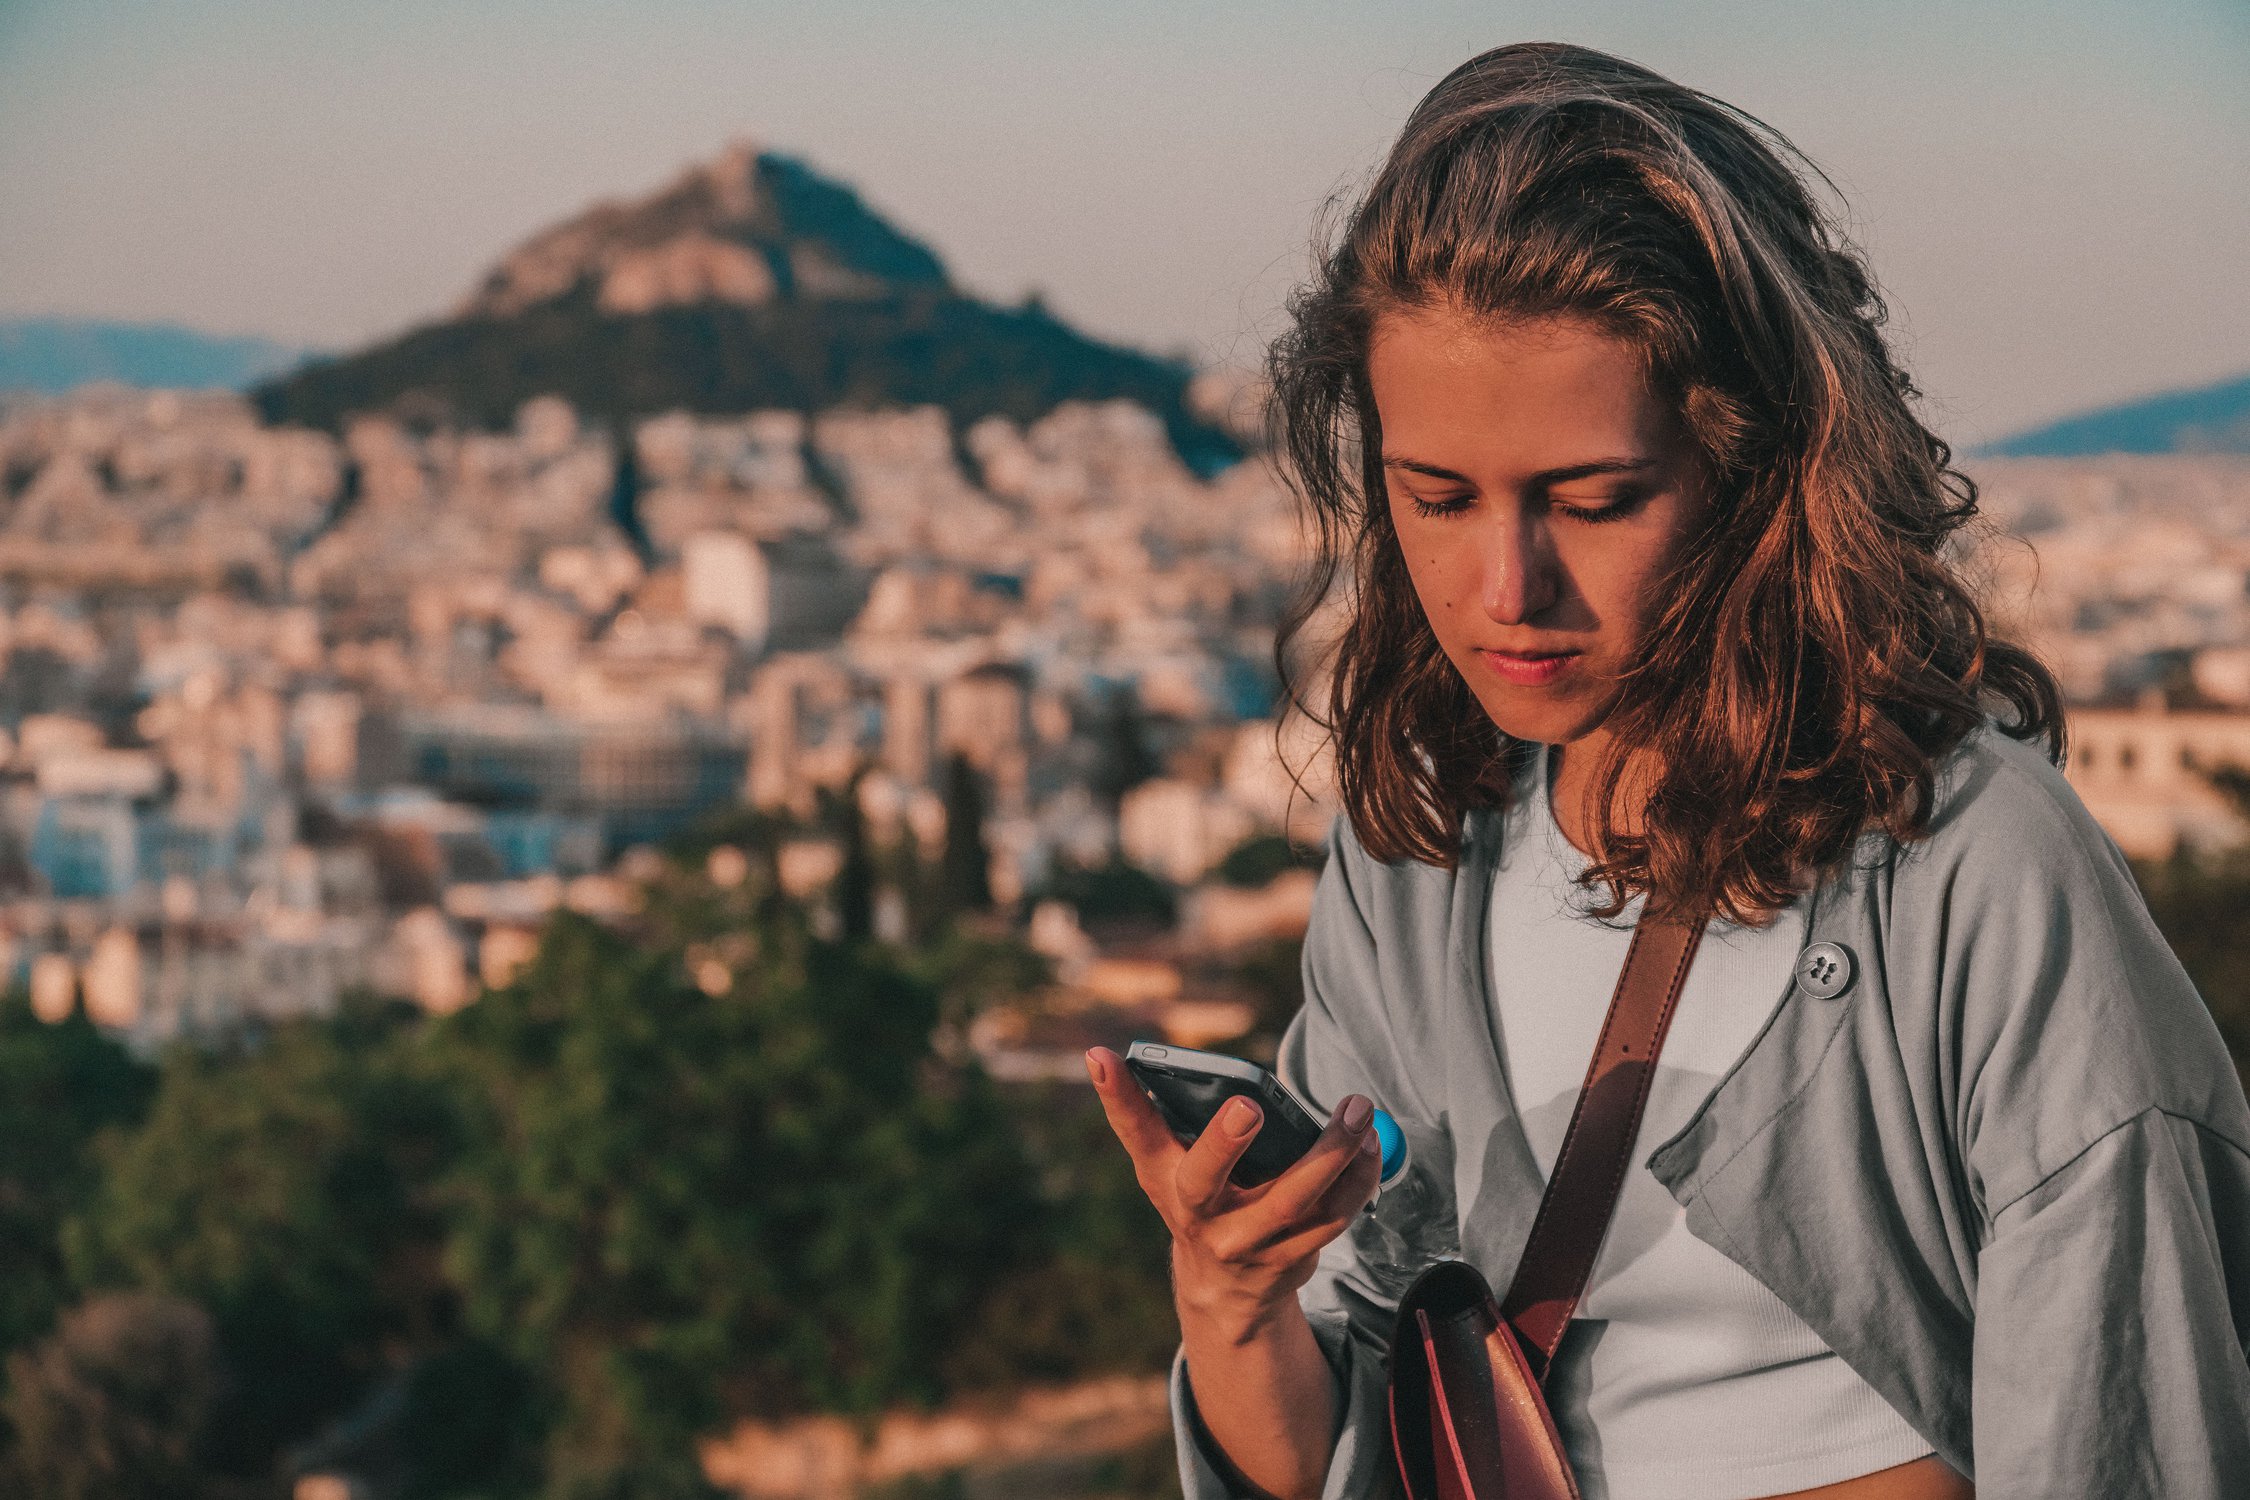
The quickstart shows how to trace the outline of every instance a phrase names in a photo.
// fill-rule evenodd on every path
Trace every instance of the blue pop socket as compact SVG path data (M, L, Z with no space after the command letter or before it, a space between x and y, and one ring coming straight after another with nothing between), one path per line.
M1408 1154L1406 1139L1394 1118L1386 1111L1378 1107L1372 1110L1372 1123L1381 1151L1380 1186L1388 1186L1407 1164Z

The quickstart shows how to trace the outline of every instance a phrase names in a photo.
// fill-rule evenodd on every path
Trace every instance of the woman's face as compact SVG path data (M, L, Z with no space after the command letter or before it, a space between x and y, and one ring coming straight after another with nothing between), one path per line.
M1370 341L1369 376L1380 422L1390 512L1414 587L1438 642L1500 731L1519 738L1556 744L1581 739L1601 726L1617 676L1656 611L1662 579L1703 519L1705 506L1692 449L1676 413L1650 389L1635 349L1579 320L1554 319L1499 326L1445 311L1410 311L1380 316Z

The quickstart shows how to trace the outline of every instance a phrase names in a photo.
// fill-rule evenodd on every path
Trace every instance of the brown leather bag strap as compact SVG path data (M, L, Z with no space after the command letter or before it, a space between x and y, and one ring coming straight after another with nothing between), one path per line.
M1633 933L1620 977L1563 1142L1502 1311L1526 1346L1538 1350L1540 1377L1552 1359L1585 1288L1614 1211L1655 1072L1657 1057L1705 926L1704 919L1667 920L1643 914Z

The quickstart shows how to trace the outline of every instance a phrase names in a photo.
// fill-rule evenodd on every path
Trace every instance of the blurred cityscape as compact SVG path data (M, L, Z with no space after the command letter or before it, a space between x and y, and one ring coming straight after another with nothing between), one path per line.
M354 987L400 995L441 1013L510 978L553 909L619 913L652 846L715 810L742 803L811 824L821 793L851 793L875 840L938 854L946 840L945 776L955 760L980 783L992 898L1010 908L1062 872L1124 862L1190 894L1172 932L1136 934L1137 966L1108 966L1067 903L1029 907L1031 941L1076 980L1197 1003L1147 967L1226 951L1302 924L1310 872L1253 891L1206 880L1229 854L1265 835L1317 842L1330 808L1312 738L1275 720L1274 627L1302 545L1287 493L1255 462L1204 481L1186 470L1154 417L1126 403L1067 404L1026 428L992 417L957 435L935 410L648 418L621 445L551 397L526 403L510 433L414 433L387 417L356 419L342 437L262 426L236 396L94 388L0 412L7 504L0 526L0 721L6 722L0 968L58 1019L81 991L93 1018L148 1045L261 1017L328 1013ZM780 863L790 893L816 899L843 859L833 835L790 840ZM908 892L876 890L876 935L906 937ZM1182 1009L1171 1029L1233 1036L1245 1020L1223 1004L1201 1022Z
M1287 868L1269 888L1215 878L1226 856L1264 836L1317 842L1333 809L1314 735L1277 719L1273 629L1304 550L1291 499L1261 461L1201 479L1181 464L1156 417L1125 402L1067 403L1027 427L993 416L957 432L935 409L648 417L615 437L550 397L524 403L510 432L415 431L385 416L354 419L342 436L263 425L240 397L97 387L0 409L0 754L0 971L58 1018L80 994L95 1020L148 1045L261 1017L327 1013L354 987L400 995L440 1013L511 977L558 906L600 916L628 908L636 859L712 810L742 803L811 823L821 793L851 793L877 842L943 848L946 768L957 757L983 786L991 896L1008 909L1072 871L1124 862L1184 894L1177 923L1106 955L1061 899L1025 908L1031 942L1091 991L1165 1001L1174 1035L1235 1036L1247 1018L1196 988L1195 965L1302 924L1311 873ZM2250 459L2171 457L1988 461L1975 468L1993 523L1979 557L2000 622L2057 667L2074 702L2072 776L2121 845L2142 858L2241 842L2242 816L2210 773L2250 765ZM817 900L843 859L836 837L807 834L782 850L791 894ZM906 936L909 893L875 892L877 935Z

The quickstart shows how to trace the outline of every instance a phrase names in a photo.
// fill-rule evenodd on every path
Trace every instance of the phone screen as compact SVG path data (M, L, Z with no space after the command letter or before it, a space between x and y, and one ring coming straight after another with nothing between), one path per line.
M1126 1063L1177 1137L1187 1144L1199 1137L1227 1101L1241 1094L1259 1105L1263 1116L1262 1127L1229 1176L1238 1186L1255 1186L1279 1175L1304 1155L1318 1139L1323 1125L1273 1074L1258 1065L1225 1055L1137 1042L1128 1051Z

